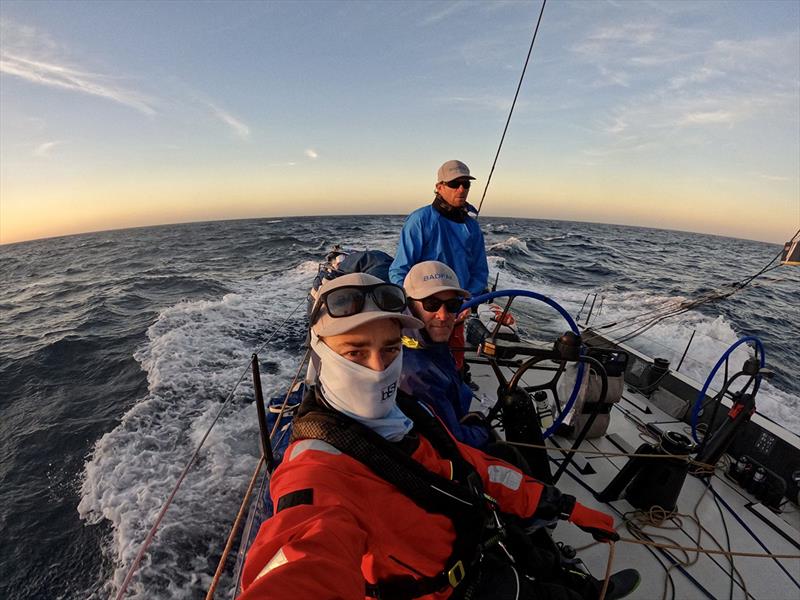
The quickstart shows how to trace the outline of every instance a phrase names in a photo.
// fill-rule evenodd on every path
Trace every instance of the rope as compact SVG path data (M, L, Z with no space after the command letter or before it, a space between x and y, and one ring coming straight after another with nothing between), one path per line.
M746 598L752 597L747 590L746 581L732 559L737 556L754 558L785 559L800 559L800 555L788 554L760 553L732 551L727 526L723 517L723 522L727 543L727 550L722 550L722 545L708 529L703 526L697 511L703 499L712 488L709 480L702 495L698 499L691 515L665 511L662 507L654 506L648 512L635 511L633 519L627 512L618 528L624 524L631 533L639 538L620 538L619 541L647 546L663 550L677 550L684 553L684 560L667 553L673 564L665 569L666 575L662 599L666 598L670 585L674 588L674 583L670 571L677 567L689 567L697 562L702 553L710 556L719 555L726 557L730 566L731 587L735 574ZM684 529L680 517L689 518L697 525L698 534L696 539L687 532L683 532L697 545L692 547L679 544L665 535L645 534L643 527L649 525L664 529ZM714 466L690 459L687 455L649 454L635 454L586 450L576 450L577 453L609 457L613 456L682 459L697 466L701 474L712 474L718 469ZM716 550L703 548L700 543L704 532L720 549ZM614 548L612 544L609 556L605 582L600 597L603 600L610 571ZM506 442L512 445L548 450L558 449L549 446L514 442ZM661 543L653 541L651 537L659 537L672 543ZM584 550L596 544L596 542L575 550ZM673 523L672 527L665 527L667 520ZM690 560L689 553L694 553L695 557Z
M310 347L307 348L290 385L279 412L272 430L270 433L270 440L272 440L278 428L285 411L290 396L299 376L300 372L310 353Z
M239 385L250 370L249 362L242 372L211 423L180 475L175 485L155 520L128 571L116 595L114 600L122 600L126 591L146 552L153 540L157 530L188 472L195 462L210 433L229 403ZM259 349L259 351L264 349L284 326L301 305L305 299L298 303L287 317Z
M795 559L800 560L800 554L777 554L765 553L743 552L719 550L714 550L698 547L687 547L675 544L662 544L646 540L621 537L619 541L629 543L649 546L657 548L679 550L687 552L700 553L711 555L721 555L731 557L738 556L756 558L785 559Z
M225 547L218 563L217 568L210 586L207 592L206 600L211 600L213 597L222 574L240 524L245 512L250 497L258 476L265 461L264 455L262 454L254 471L244 496L235 520L228 537Z
M528 52L507 119L495 157L477 210L478 215L479 214L487 192L494 171L498 160L499 156L509 125L521 87L532 52L547 0L543 0L536 26L532 38Z
M665 569L667 577L662 598L666 598L669 585L675 586L669 571L677 567L688 567L694 565L699 559L700 554L725 556L731 566L730 576L732 581L735 574L746 597L752 597L747 590L745 579L733 563L733 557L738 556L755 558L786 559L800 559L800 555L744 552L722 550L722 545L707 528L702 525L697 511L703 499L712 488L709 484L695 504L692 515L666 511L663 507L655 506L647 511L632 511L623 515L623 520L617 527L624 525L635 538L620 538L619 541L652 547L663 550L678 550L685 556L681 559L668 552L666 553L673 563L669 568ZM686 546L679 544L666 535L643 531L648 525L665 530L683 530L686 535L695 542L696 546ZM697 540L685 531L682 518L689 518L698 526ZM716 550L700 547L700 540L704 532L720 549ZM600 542L594 542L574 550L582 551ZM654 542L652 538L660 538L672 543ZM689 557L690 553L696 554L694 558Z
M690 455L643 453L606 452L602 451L576 449L573 453L607 457L627 457L650 458L670 459L674 460L678 459L685 460L689 463L704 470L714 470L715 466L707 463L703 463L690 458ZM505 441L506 445L517 446L536 449L553 450L564 452L568 451L567 449L554 447L545 445L531 444L520 442Z
M694 541L697 547L701 547L702 536L705 532L718 548L722 549L722 545L710 531L702 525L698 512L699 506L711 488L710 480L708 480L707 485L695 504L691 515L680 514L675 511L669 513L659 506L652 507L647 513L634 512L635 518L631 519L626 516L626 527L638 539L646 538L652 541L643 531L642 526L650 524L663 529L665 520L671 521L674 525L669 529L682 529L688 537ZM669 553L665 552L673 561L673 565L666 569L667 578L664 583L664 591L661 599L666 599L668 584L672 585L673 597L675 590L675 584L670 572L674 568L681 567L689 567L697 563L700 558L700 553L696 552L694 558L690 560L688 554L692 549L683 546L684 560L680 560ZM733 564L733 558L728 556L728 561L732 566L732 571L728 572L731 582L731 594L733 583L733 573L738 576L741 588L745 591L745 596L748 597L745 579ZM686 532L683 526L682 518L687 518L693 521L697 527L698 531L696 539ZM660 537L674 543L668 536L662 535ZM725 525L725 531L727 536L727 525ZM726 523L723 515L722 522ZM729 545L727 551L731 552Z
M605 575L603 585L599 596L599 600L604 600L607 592L611 576L611 572L614 559L615 551L615 543L611 542L609 545L609 553Z

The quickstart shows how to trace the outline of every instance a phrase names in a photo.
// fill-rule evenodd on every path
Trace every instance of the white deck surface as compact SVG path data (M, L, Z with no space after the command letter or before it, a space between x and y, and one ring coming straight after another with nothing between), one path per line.
M695 563L687 567L674 567L670 573L676 589L664 591L667 569L672 563L667 551L621 542L617 542L613 570L635 567L643 577L640 586L629 599L655 600L663 597L680 599L725 598L753 598L757 600L800 600L800 559L783 559L735 557L734 564L744 579L746 593L735 575L732 596L730 563L725 556L701 554ZM725 528L727 524L731 551L800 555L800 515L790 503L787 508L794 511L779 516L762 506L745 491L718 471L712 482L713 489L728 507L721 503L722 516L711 491L707 491L704 481L688 475L677 502L677 512L691 515L698 500L702 496L697 512L700 521L727 551ZM576 496L582 504L613 514L618 523L633 507L624 499L605 504L597 502L591 492L603 490L627 461L626 457L578 456L556 484L562 491ZM626 389L621 402L613 408L609 432L632 452L644 441L634 419L657 424L661 429L678 431L688 435L688 426L664 413L649 403L648 399ZM646 528L656 542L697 547L698 528L694 520L683 518L681 528L670 522L665 524L672 529ZM604 575L608 558L608 545L596 544L577 553L592 574L601 579ZM571 524L561 522L553 533L553 538L578 548L594 542L590 536ZM494 399L498 383L488 366L472 365L473 379L490 400ZM580 448L616 453L621 450L606 437L584 441ZM700 547L717 550L721 549L708 535L702 534ZM572 440L556 437L552 441L565 448L572 446ZM589 462L596 473L584 475L577 470ZM624 525L618 529L622 538L633 538ZM539 376L529 371L525 378L530 383L539 380ZM681 551L669 551L681 560L687 559ZM560 459L561 453L551 451L550 459ZM747 531L734 515L738 515L751 531ZM640 408L650 407L649 415ZM789 540L776 531L783 530ZM774 529L765 520L775 523Z

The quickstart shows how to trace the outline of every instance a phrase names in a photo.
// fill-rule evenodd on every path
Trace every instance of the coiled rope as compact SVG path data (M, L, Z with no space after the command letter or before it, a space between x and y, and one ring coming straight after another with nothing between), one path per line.
M177 492L190 469L194 464L211 431L232 399L236 390L250 369L250 363L248 362L228 395L187 463L150 529L127 573L116 595L114 600L122 600L129 586L133 576L138 569L145 553L151 544L160 525ZM281 324L259 348L256 353L262 351L283 328L301 305L306 301L304 297L293 309Z
M701 554L712 556L717 555L726 557L731 567L731 578L734 572L745 595L749 597L745 580L733 562L733 557L747 557L752 558L800 560L800 554L784 554L732 551L724 515L722 519L728 545L728 550L722 550L722 545L708 529L703 526L697 511L704 497L713 489L709 478L703 493L696 502L691 515L666 510L658 505L647 511L633 511L623 514L623 519L618 528L624 525L634 537L620 537L619 542L641 545L659 549L663 551L673 550L682 552L686 558L680 559L668 553L674 563L665 569L667 577L665 580L662 600L666 599L671 584L674 598L674 584L670 571L675 568L691 566L697 562ZM700 474L711 475L722 468L693 460L687 455L609 452L578 449L574 453L610 457L639 457L669 459L684 459L689 463L697 467ZM698 531L697 539L686 533L697 546L687 546L679 544L664 534L645 533L644 528L649 525L662 529L683 529L681 518L687 518L696 524ZM599 599L604 598L611 572L614 555L614 543L611 544L603 589ZM509 445L548 450L561 450L557 447L517 442L505 442ZM719 549L701 548L700 541L703 533L711 539ZM593 542L574 549L579 552L603 542ZM672 543L653 542L653 537L662 539ZM673 527L666 527L666 522L673 522ZM693 559L688 558L690 554L696 554Z
M478 207L476 212L479 214L495 169L499 156L511 119L521 87L532 52L547 0L543 0L539 15L532 37L530 45L523 68L509 112L492 166Z

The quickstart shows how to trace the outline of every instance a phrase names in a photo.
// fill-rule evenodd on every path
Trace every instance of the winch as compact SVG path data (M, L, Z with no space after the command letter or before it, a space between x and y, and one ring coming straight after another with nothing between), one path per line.
M624 496L635 507L645 511L657 506L668 512L674 511L683 485L689 470L688 455L694 451L694 444L688 436L673 431L662 432L660 443L656 445L647 443L640 445L634 454L655 456L633 456L608 485L597 497L602 503L616 500ZM674 455L674 459L662 459L659 455Z

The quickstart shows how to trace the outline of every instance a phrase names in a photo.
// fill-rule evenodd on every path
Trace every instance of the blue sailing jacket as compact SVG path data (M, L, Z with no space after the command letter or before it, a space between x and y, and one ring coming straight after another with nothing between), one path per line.
M427 260L435 260L447 264L456 274L462 287L474 295L479 295L487 289L488 269L483 235L476 219L466 216L461 223L445 217L431 205L416 210L408 216L402 229L396 254L389 270L389 276L392 283L402 285L406 275L414 265Z
M479 449L485 449L491 439L486 426L461 424L460 420L468 413L472 398L471 389L461 379L456 368L455 363L447 343L431 343L423 339L416 348L405 346L403 350L403 364L399 387L404 392L429 405L457 440Z

